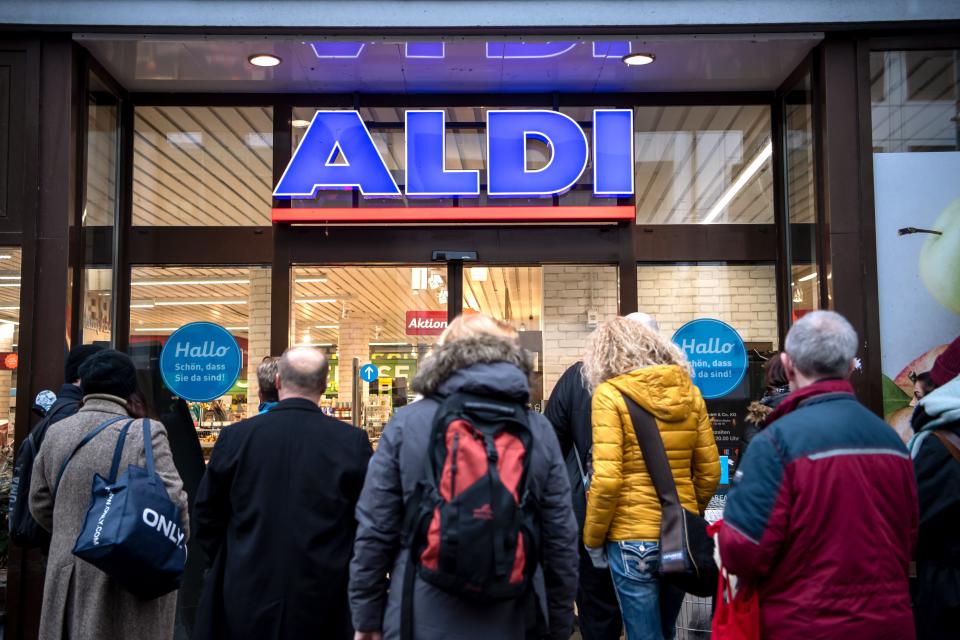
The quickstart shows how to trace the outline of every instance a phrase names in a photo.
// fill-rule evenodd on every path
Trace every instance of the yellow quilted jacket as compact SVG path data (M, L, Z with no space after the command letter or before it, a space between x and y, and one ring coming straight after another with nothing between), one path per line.
M690 511L702 513L716 490L720 476L719 456L704 400L686 372L676 365L659 365L636 370L608 380L597 388L592 398L593 474L589 492L583 538L585 546L597 548L607 540L658 541L661 515L659 500L643 459L622 393L626 394L654 416L663 440L681 502Z

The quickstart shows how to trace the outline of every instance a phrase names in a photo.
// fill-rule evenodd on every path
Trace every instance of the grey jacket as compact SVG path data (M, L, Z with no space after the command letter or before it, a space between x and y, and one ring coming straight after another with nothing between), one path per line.
M126 421L122 420L110 426L78 451L66 468L57 493L54 488L61 465L86 433L107 420L128 414L122 400L106 395L87 396L78 413L59 422L47 433L34 465L29 501L31 513L40 525L52 533L44 590L39 636L41 640L77 639L136 638L140 640L167 640L172 639L177 596L176 592L146 602L129 593L96 567L71 554L90 503L93 474L108 475L119 432ZM165 429L159 421L150 421L156 471L163 480L169 495L182 511L184 532L188 529L187 498L174 465ZM121 460L121 473L131 464L145 467L142 422L137 420L131 426L126 439Z
M359 631L383 630L385 640L400 638L402 586L408 555L401 543L405 504L424 472L424 458L439 398L460 391L483 395L497 394L523 403L529 400L529 361L522 349L499 339L480 338L453 342L438 348L422 365L412 387L426 398L398 411L386 427L372 459L357 509L358 528L351 570L349 594L354 626ZM577 548L578 534L571 506L570 489L563 458L550 422L532 410L528 414L534 437L527 484L539 501L541 531L540 566L534 579L535 595L548 622L550 638L566 640L571 635L578 562ZM413 623L415 640L523 640L529 611L524 599L484 606L468 602L417 579L414 589Z

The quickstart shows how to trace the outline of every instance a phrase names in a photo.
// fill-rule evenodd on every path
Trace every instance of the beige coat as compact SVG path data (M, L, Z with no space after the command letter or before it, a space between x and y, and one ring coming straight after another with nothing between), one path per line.
M52 494L61 465L84 436L101 423L120 415L127 415L125 406L119 398L105 395L91 395L84 399L84 405L77 414L56 423L47 433L34 465L29 501L31 512L39 524L53 533L46 573L39 638L43 640L77 639L82 640L108 639L171 640L173 633L177 596L175 592L150 601L143 601L126 591L99 569L71 554L89 505L93 475L97 473L107 478L120 429L127 421L122 420L110 426L77 452L67 467L56 495ZM159 421L150 421L156 471L163 480L171 498L181 509L184 532L188 528L187 499L174 464L165 428ZM120 474L130 465L145 466L142 423L138 420L130 427L121 459Z

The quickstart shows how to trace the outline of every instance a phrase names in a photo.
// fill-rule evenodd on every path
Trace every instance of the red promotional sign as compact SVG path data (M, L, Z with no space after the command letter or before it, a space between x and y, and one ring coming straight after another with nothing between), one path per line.
M448 315L446 311L406 311L406 335L411 336L437 336L441 334L446 327Z

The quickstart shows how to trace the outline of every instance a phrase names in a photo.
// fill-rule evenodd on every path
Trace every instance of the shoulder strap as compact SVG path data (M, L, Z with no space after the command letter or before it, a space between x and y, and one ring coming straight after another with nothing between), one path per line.
M92 430L78 443L70 454L61 465L53 491L53 495L56 495L60 482L67 466L77 452L109 426L124 419L124 416L120 416L106 421Z
M956 460L960 463L960 437L951 431L941 430L933 430L932 433L936 437L952 456Z
M149 418L144 418L142 426L143 430L144 447L147 470L151 478L155 475L155 471L152 442L150 422Z
M130 427L134 420L129 420L122 428L119 434L117 443L115 448L108 479L109 484L114 484L117 478L126 438Z
M621 394L625 401L648 472L655 486L661 504L663 508L681 505L678 494L661 435L657 427L653 416L625 394Z

